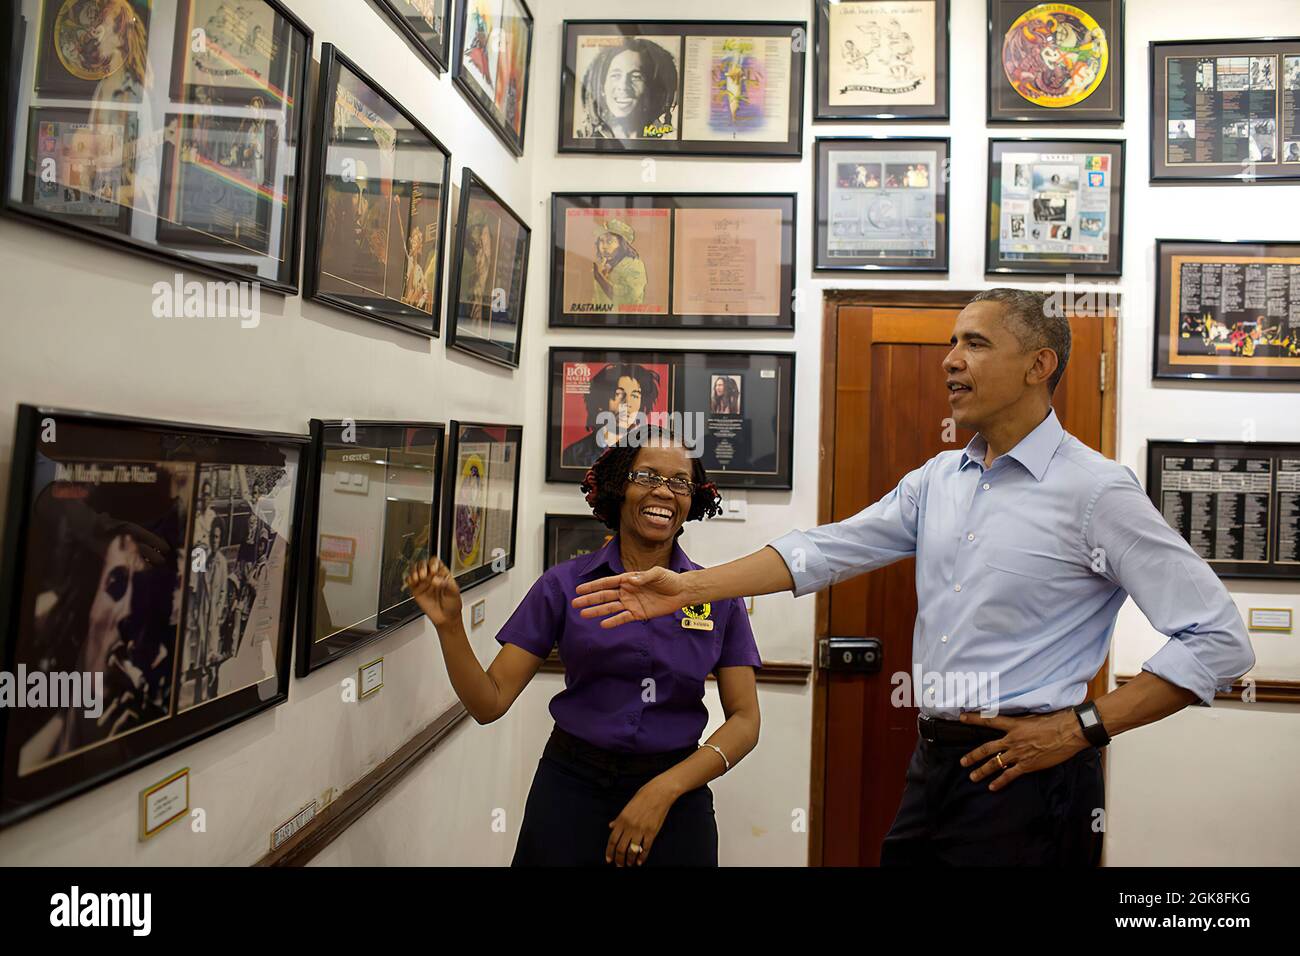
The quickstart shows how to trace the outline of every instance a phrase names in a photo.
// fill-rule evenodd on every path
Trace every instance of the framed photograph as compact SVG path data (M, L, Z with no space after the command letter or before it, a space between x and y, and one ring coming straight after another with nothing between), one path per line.
M1256 381L1300 382L1300 242L1191 241L1159 239L1155 242L1158 274L1155 323L1154 376L1158 379L1222 379Z
M815 180L816 208L814 269L818 271L948 271L948 187L949 139L891 138L817 138Z
M4 672L42 674L72 690L57 703L43 699L34 706L0 708L3 772L0 776L0 824L8 824L111 779L286 700L308 438L136 419L21 405L18 410L0 597L4 613Z
M515 564L522 440L522 426L458 422L452 421L449 429L445 500L442 529L442 559L448 566L459 588L463 591L505 572Z
M985 273L1120 276L1122 267L1124 172L1124 141L1101 140L990 139L989 148L988 218Z
M522 334L523 312L531 228L466 166L459 195L460 206L452 263L451 291L448 300L448 346L511 369L518 367Z
M311 299L405 330L434 337L438 336L451 155L432 134L330 43L322 46L319 95L313 163L310 243L308 251L306 290Z
M1150 181L1155 182L1300 182L1300 37L1289 38L1164 41L1150 43Z
M1221 578L1300 579L1300 444L1194 441L1152 441L1148 443L1147 492L1172 528L1179 532Z
M377 6L407 38L421 55L440 73L447 69L451 29L450 0L375 0Z
M1124 117L1124 0L1071 0L1067 2L1039 2L1035 0L988 0L988 85L987 118L989 123L1045 122L1073 125L1122 125Z
M792 445L795 355L787 352L693 352L673 350L640 351L551 348L549 355L549 388L546 480L578 485L601 453L639 423L672 428L698 445L704 467L719 488L756 488L788 490L792 487Z
M585 515L547 514L545 518L544 535L544 569L548 569L555 565L600 550L615 534L601 521L590 514Z
M595 194L565 193L552 196L551 327L651 327L693 329L725 328L793 330L796 194L647 193Z
M445 430L443 424L311 420L312 460L303 548L305 560L301 589L296 670L299 677L372 641L421 615L403 580L411 565L436 555Z
M814 0L816 53L814 61L815 121L894 120L946 121L949 117L949 0Z
M277 0L177 0L166 5L137 0L15 0L1 16L4 36L13 39L13 62L0 72L0 100L5 104L2 211L7 215L215 276L237 295L250 285L290 295L298 291L299 184L302 180L303 105L313 41L311 32Z
M452 65L453 81L514 156L523 156L534 22L525 0L457 0L455 56Z
M663 153L724 156L802 156L803 68L807 41L807 22L565 20L561 77L559 152Z

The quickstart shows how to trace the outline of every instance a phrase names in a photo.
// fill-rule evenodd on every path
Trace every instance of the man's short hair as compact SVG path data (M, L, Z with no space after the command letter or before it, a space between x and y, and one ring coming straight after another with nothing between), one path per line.
M996 288L981 292L973 297L972 302L991 301L1001 304L1008 327L1018 339L1024 352L1045 348L1051 349L1058 357L1058 366L1048 382L1049 394L1053 394L1066 369L1071 352L1072 339L1069 321L1063 314L1050 314L1045 305L1049 297L1047 293L1009 288ZM1064 310L1051 310L1058 313Z

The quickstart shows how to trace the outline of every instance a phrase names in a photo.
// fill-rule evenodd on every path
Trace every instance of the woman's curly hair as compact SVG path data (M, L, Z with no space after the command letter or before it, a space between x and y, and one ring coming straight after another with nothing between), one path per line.
M643 424L632 429L616 444L607 448L587 472L580 486L594 515L613 531L618 531L629 473L641 448L648 446L680 445L689 449L690 444L669 430ZM692 457L692 479L696 485L685 521L704 519L722 513L721 499L716 486L709 478L699 457Z

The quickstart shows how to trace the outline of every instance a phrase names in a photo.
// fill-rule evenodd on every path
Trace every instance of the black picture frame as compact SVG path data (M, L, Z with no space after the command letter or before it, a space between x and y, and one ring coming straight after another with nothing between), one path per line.
M531 229L468 165L463 169L452 261L452 273L447 301L447 347L467 353L494 364L513 369L519 366L521 348ZM515 247L512 253L508 285L500 283L500 257L505 251L499 230L492 241L497 248L493 255L492 273L494 280L487 303L478 303L479 308L486 307L488 327L487 336L469 334L460 328L462 316L462 296L467 255L473 255L480 246L476 238L474 250L468 248L467 232L472 204L476 197L501 208L502 217L511 219L517 229ZM492 339L492 328L499 315L504 317L501 321L513 325L513 345L507 346ZM494 307L499 292L506 293L506 309L498 312ZM471 316L466 319L471 323L477 321Z
M407 563L437 556L446 430L443 423L333 420L312 419L310 425L312 446L302 550L305 561L299 591L299 625L297 629L296 676L300 678L353 651L379 640L422 614L412 597L389 604L402 589L403 568L389 566L385 559L392 556L389 521L411 517L400 512L428 512L427 539L421 551L418 538L404 543L414 546ZM384 509L379 528L359 521L354 529L366 535L379 552L378 575L359 583L349 567L348 584L360 584L359 593L369 595L367 588L374 588L374 613L319 637L320 607L330 583L338 580L326 566L334 557L320 548L323 535L341 539L348 536L335 533L336 525L324 519L329 452L356 447L353 457L364 456L364 464L383 468L381 492ZM389 494L392 451L400 449L404 455L428 458L431 475L428 501ZM417 435L427 438L433 451L426 455L405 448ZM381 461L370 460L370 449L381 449L386 457ZM409 471L421 471L424 464L407 461L403 463ZM373 476L365 481L367 497ZM366 541L353 539L357 549Z
M718 488L792 490L795 365L794 352L563 348L551 347L548 357L548 395L546 449L546 481L577 485L604 448L599 430L606 412L598 398L590 404L582 397L597 387L621 388L618 379L599 380L606 367L633 373L634 385L641 392L636 401L649 407L635 409L636 422L659 426L672 425L686 438L698 442L709 477ZM739 411L714 411L687 407L688 386L703 386L702 398L706 404L719 379L732 379L733 388L722 382ZM757 434L751 396L757 391L761 408L771 410L771 431ZM768 468L728 468L729 463L745 455ZM593 374L589 365L603 366ZM708 382L691 378L708 375ZM771 389L762 384L774 380Z
M829 13L831 6L857 6L866 11L873 6L882 5L885 0L843 0L843 4L829 0L814 0L815 55L814 60L814 122L847 122L860 121L883 122L918 121L927 122L947 122L950 117L950 21L949 0L921 0L925 4L934 6L934 48L931 52L936 74L934 83L935 95L933 104L898 104L896 108L883 109L847 104L831 104L830 99L830 58L836 54ZM884 95L891 91L880 89L875 91ZM910 60L903 60L900 64L910 64Z
M304 160L302 148L295 148L283 171L284 188L276 189L275 201L281 204L278 254L258 255L236 247L217 249L201 242L188 242L185 248L158 245L155 207L161 197L133 182L142 167L137 159L143 155L158 159L167 145L168 129L146 130L137 127L137 136L124 153L131 160L132 196L139 187L142 199L132 199L130 228L105 228L86 223L83 217L63 218L23 202L32 143L25 139L29 108L50 105L73 109L65 97L49 105L40 94L22 86L28 46L41 47L45 38L22 16L23 5L15 2L0 18L0 31L10 55L0 70L0 121L4 150L0 165L0 214L16 220L224 280L257 284L261 289L287 295L298 294L301 183ZM312 31L278 0L248 0L273 11L277 28L288 41L285 75L293 112L273 117L288 147L301 142L306 128L305 100L311 66ZM151 89L159 101L167 99L171 81L170 71L158 71ZM203 104L182 103L183 110L213 116ZM88 119L95 101L87 99L79 109ZM243 188L235 179L232 188Z
M1147 443L1147 492L1158 510L1222 579L1243 578L1262 580L1300 580L1300 511L1300 444L1269 442L1152 440ZM1255 506L1263 485L1268 485L1268 524L1264 560L1244 559L1248 549L1243 518L1240 535L1234 528L1221 535L1217 524L1222 516L1233 512L1218 500L1210 501L1182 497L1177 501L1165 501L1166 495L1256 495ZM1213 482L1197 482L1194 475L1208 471L1218 473L1229 470L1241 475L1229 489L1196 488ZM1217 558L1219 543L1226 539L1238 539L1243 558ZM1198 509L1208 527L1203 530L1205 541L1196 541L1189 510ZM1176 473L1169 483L1180 487L1166 488L1165 470ZM1270 461L1266 480L1258 463ZM1238 501L1237 512L1245 512L1245 501ZM1170 518L1170 511L1182 519L1177 523ZM1178 467L1168 468L1171 459Z
M918 271L944 273L948 272L950 226L948 184L950 145L949 138L921 137L827 137L815 139L814 187L816 212L813 230L815 272L867 271ZM934 159L929 167L927 187L934 187L934 207L929 226L933 231L933 255L915 255L925 247L897 248L898 255L885 248L869 255L867 226L876 226L873 215L875 203L882 204L879 228L884 232L896 200L905 201L913 195L897 170L892 171L892 187L890 165L884 158L854 165L866 169L864 186L860 187L865 197L872 188L880 191L870 208L866 199L855 201L856 185L843 185L837 175L835 186L831 187L832 163L835 152L913 155L933 149ZM834 258L830 247L832 227L831 199L843 200L843 222L850 233L858 233L862 247L859 255L840 255ZM892 211L896 229L906 232L916 219L903 212ZM915 158L897 160L897 165L907 164L909 176L913 165L921 165ZM887 241L906 243L908 235ZM895 191L893 198L884 194L890 189Z
M78 587L76 581L100 580L94 561L105 565L105 594L118 603L131 602L116 624L118 639L104 657L105 697L126 689L113 675L138 667L131 684L134 713L156 712L137 726L76 748L18 773L21 744L54 719L16 708L0 708L3 771L0 775L0 826L7 826L185 747L287 700L309 443L307 436L189 424L19 404L0 581L0 607L3 611L3 665L9 674L34 655L37 626L37 597L63 585L63 605L75 615L98 585ZM220 674L207 654L214 650L231 661L248 637L239 627L257 628L274 623L275 675L201 699ZM211 604L227 611L216 634L210 617L192 650L187 625L202 613L194 603L195 575L218 569L225 599ZM255 609L257 588L279 559L279 613L259 623ZM220 565L208 566L208 549L192 546L201 535L200 518L210 541L213 528L230 529ZM35 508L38 466L44 468L43 488L64 480L83 487ZM83 645L44 649L51 660L67 659L58 672L81 671ZM149 648L148 616L169 633L173 653L160 657ZM58 535L41 535L55 525L66 533L66 548L49 550ZM113 482L96 478L91 465L114 465ZM28 552L40 543L58 559L34 561ZM234 468L269 466L261 475L241 474L235 489ZM272 480L273 473L293 462L294 473ZM75 618L58 622L60 634L77 625ZM292 497L277 514L275 494ZM80 470L61 472L54 466L61 456L66 465ZM145 659L155 663L155 675L137 665ZM232 504L252 486L259 494ZM46 617L59 603L42 600ZM245 540L235 545L236 527L242 526ZM180 702L188 682L193 701ZM238 570L238 584L221 574ZM131 640L119 629L132 623ZM123 586L120 569L132 568ZM180 673L187 657L192 670ZM151 521L148 529L131 519Z
M1149 181L1154 184L1205 183L1236 185L1300 182L1300 37L1152 41L1148 47L1149 87ZM1228 142L1228 126L1220 126L1219 143L1205 147L1220 157L1203 161L1171 161L1171 144L1188 139L1198 149L1203 139L1196 127L1204 104L1195 93L1188 105L1193 116L1170 119L1170 60L1196 60L1178 71L1178 85L1186 91L1189 78L1194 92L1207 80L1217 94L1221 91L1217 62L1221 57L1245 62L1245 88L1236 76L1242 70L1233 63L1233 92L1244 92L1248 116L1232 120L1232 127L1244 127L1246 155L1241 156L1241 135L1235 131ZM1267 92L1267 77L1256 77L1255 60L1276 57L1273 92L1272 131L1256 134L1254 107L1266 105L1268 98L1253 95ZM1214 59L1216 64L1204 76L1198 63ZM1265 160L1263 152L1271 138L1274 160ZM1297 124L1295 128L1284 125L1288 115ZM1261 153L1261 157L1251 157L1252 146ZM1193 124L1191 131L1185 128L1187 121Z
M311 300L405 331L433 338L439 337L451 170L450 152L426 127L334 45L326 42L322 47L311 169L311 194L305 294ZM388 215L398 218L400 250L388 243L387 262L399 257L406 263L400 281L407 281L409 249L413 248L410 225L416 203L415 188L422 185L420 200L429 194L438 205L435 216L420 231L421 240L431 224L435 231L434 247L420 277L429 303L428 312L405 301L405 291L395 299L387 290L369 289L354 277L325 273L326 241L331 237L329 206L330 181L339 178L330 175L331 137L338 88L343 71L350 72L367 91L393 111L410 128L393 127L395 156L404 148L441 153L440 181L433 183L388 179L393 197L403 195L395 210L389 202ZM366 150L373 137L347 141L349 149ZM363 157L346 157L347 161L355 160L355 179L360 179ZM386 191L381 184L379 198L370 200L376 210L384 204ZM358 291L350 294L341 289L354 284ZM386 285L392 277L385 271L382 280ZM428 273L432 269L434 277L430 288ZM378 155L371 160L377 167L381 159ZM402 222L403 206L408 217Z
M1036 139L1022 138L989 139L985 274L1070 275L1117 277L1123 273L1123 215L1125 184L1125 142L1121 140L1073 139ZM1086 157L1078 163L1079 188L1106 188L1108 192L1107 206L1102 224L1108 238L1106 259L1085 259L1086 252L1043 257L1037 261L1008 258L999 252L1002 238L1001 217L1003 197L1003 155L1017 152L1039 156L1107 156L1105 169L1085 169ZM1026 204L1026 217L1034 212L1031 177L1024 187L1031 195L1019 201ZM1084 186L1085 174L1104 174L1098 186ZM1026 218L1019 224L1026 240L1033 238L1031 222ZM1065 213L1070 219L1068 198ZM1072 225L1083 231L1081 222ZM1014 232L1015 223L1011 222L1008 227ZM1094 214L1089 221L1097 222ZM1018 238L1009 234L1008 239Z
M525 0L497 0L497 3L516 4L521 8L527 34L524 45L523 80L524 91L515 98L519 114L519 127L517 132L508 125L509 113L501 111L465 66L465 57L477 49L491 49L490 39L485 35L481 46L478 33L472 36L470 50L466 51L466 38L469 33L470 16L467 11L469 4L482 3L486 0L456 0L455 42L452 54L451 71L454 84L512 154L517 157L522 157L525 147L527 107L531 82L531 55L535 30L533 16Z
M447 452L441 538L443 562L449 567L460 590L464 592L504 573L514 566L517 552L517 536L523 438L523 426L453 421L448 426ZM488 529L492 530L499 548L502 542L501 533L490 520L486 503L471 527L467 527L470 519L460 511L458 478L462 469L461 454L470 443L488 448L489 459L485 462L478 456L478 465L487 469L487 480L481 479L485 499L492 495L494 481L492 465L497 455L496 449L503 448L502 456L510 458L509 448L513 447L511 504L508 552L487 558ZM473 545L473 559L462 560L461 555L466 553L459 538L466 529L478 538ZM477 451L466 455L466 465L470 465ZM485 554L477 554L481 547Z
M559 153L671 154L704 156L801 157L807 24L803 21L637 20L566 20L563 25L563 58L560 74ZM786 74L789 84L784 140L757 141L741 139L682 139L683 92L680 77L685 74L685 52L688 38L731 37L773 38L789 36L792 48ZM672 131L655 132L658 137L671 132L675 138L646 138L578 137L575 133L575 115L582 82L578 79L579 37L612 37L629 45L651 36L675 40L676 52L653 40L645 40L645 50L662 61L661 69L671 64L677 72L671 92L661 83L658 89L664 101L662 112L678 117ZM599 61L599 53L587 67L594 67ZM654 123L642 123L642 131Z
M552 194L549 327L609 328L634 327L685 329L754 329L792 331L795 326L794 291L796 260L797 195L793 193L567 193ZM774 274L775 288L769 289L767 300L776 304L775 312L677 310L681 259L681 211L714 210L726 214L738 211L776 212L781 218L775 223L778 267ZM638 241L649 228L658 253L652 257L646 245L632 246L634 254L620 259L638 266L641 278L647 278L646 262L662 261L667 275L654 278L654 286L663 304L663 312L632 311L615 313L611 295L601 293L608 303L597 303L594 284L586 302L567 303L566 288L571 278L569 256L582 257L567 248L570 217L576 225L587 218L619 223L630 231L633 238L619 237L626 246ZM729 277L732 288L713 291L713 301L729 303L749 294L757 295L753 285L771 271L762 255L739 247L751 244L757 248L761 237L742 235L738 224L733 236L720 237L714 248L725 242L746 259L748 278ZM587 312L571 307L579 304L592 307ZM601 217L603 209L622 216ZM611 311L599 310L600 304L609 304ZM637 221L635 230L627 220ZM587 274L596 268L592 261Z
M1267 382L1300 382L1300 325L1286 329L1286 314L1280 317L1275 331L1270 326L1260 329L1259 316L1244 308L1231 312L1242 317L1233 327L1216 319L1221 309L1198 304L1195 319L1181 308L1182 284L1175 281L1175 267L1198 262L1204 265L1227 265L1248 269L1252 264L1284 266L1290 274L1280 279L1281 303L1285 314L1300 310L1300 300L1293 301L1289 290L1300 286L1300 241L1250 241L1157 239L1155 245L1157 284L1156 288L1153 353L1153 378L1176 380L1221 380ZM1214 328L1207 327L1200 336L1204 355L1196 355L1189 343L1187 354L1180 354L1179 341L1196 338L1191 323L1214 323ZM1262 345L1265 351L1290 351L1291 355L1256 354ZM1225 350L1229 353L1219 357L1214 354ZM1264 281L1268 277L1256 276L1255 281Z
M410 0L373 0L376 6L439 75L447 70L452 32L451 0L433 0L441 10L443 26L440 36L418 12Z
M85 116L84 111L57 107L34 106L29 110L28 133L28 142L38 139L38 132L44 124L57 124L54 129L64 124L75 128ZM85 221L90 225L123 235L129 234L132 208L114 203L115 213L110 220L104 216L97 217L114 224L110 226L98 221L94 211L77 214L64 213L61 218L67 222ZM78 192L71 200L65 190L60 190L56 184L53 193L64 191L63 202L94 207L100 205L95 200L92 190ZM33 205L37 203L38 176L26 175L24 179L22 200L24 204ZM136 122L133 114L124 110L115 112L120 120L124 143L132 134ZM43 152L38 146L37 165L41 162ZM114 111L104 111L101 115L105 116ZM101 211L107 213L113 211L106 208Z
M558 514L547 513L544 520L543 570L547 570L558 564L592 552L605 544L616 534L599 519L590 514L584 515ZM591 544L586 550L575 551L573 547L575 543L580 547Z
M988 0L987 81L986 114L988 124L1044 123L1073 126L1122 126L1124 119L1125 52L1125 19L1124 0L1070 0L1066 3L1045 4L1040 0ZM1062 24L1053 19L1057 31L1069 26L1076 37L1082 30L1101 29L1106 37L1107 59L1100 76L1090 83L1092 90L1082 99L1069 104L1055 105L1035 103L1013 87L1004 62L1005 45L1012 29L1018 26L1017 37L1027 35L1020 20L1025 13L1042 6L1072 8L1075 24ZM1029 48L1018 51L1035 68L1042 62L1037 52ZM1081 13L1087 21L1073 13Z

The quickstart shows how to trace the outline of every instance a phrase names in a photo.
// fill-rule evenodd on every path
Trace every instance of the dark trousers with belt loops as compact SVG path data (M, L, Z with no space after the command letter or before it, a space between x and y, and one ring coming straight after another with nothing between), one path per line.
M1104 783L1099 750L1090 746L1054 767L1027 773L996 792L988 790L992 777L973 782L969 775L976 767L961 767L959 759L983 743L1001 737L1004 731L923 717L918 722L921 736L910 762L899 812L882 845L881 866L1094 866L1099 865L1104 814Z

